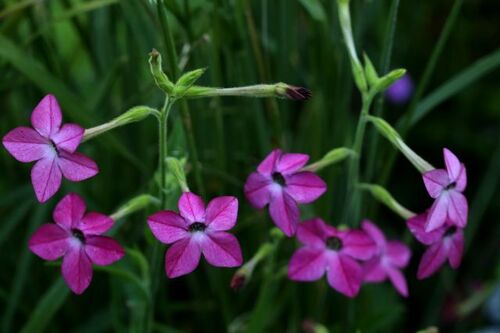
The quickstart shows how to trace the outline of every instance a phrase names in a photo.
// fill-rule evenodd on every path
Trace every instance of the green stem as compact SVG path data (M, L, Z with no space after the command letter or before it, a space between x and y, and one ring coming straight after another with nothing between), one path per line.
M195 140L191 118L188 106L185 100L181 100L181 111L182 121L187 138L190 153L192 157L193 168L195 179L199 194L203 197L205 196L205 192L203 182L201 170L198 159L198 153ZM157 9L159 17L166 49L167 49L167 53L172 80L176 81L179 76L179 69L177 63L177 55L170 28L169 27L167 16L167 11L166 4L161 0L157 0Z
M174 101L167 96L163 105L159 119L159 158L158 171L160 175L159 193L160 203L160 208L165 209L167 205L165 191L167 186L166 169L167 171L168 144L167 140L168 128L168 117ZM159 242L155 241L151 249L150 264L151 269L150 286L151 295L155 295L158 288L161 264L160 261L162 247ZM154 297L151 297L148 312L148 318L144 332L150 332L154 322Z
M360 195L357 186L359 182L360 156L361 157L363 141L366 127L367 117L369 115L369 111L373 98L373 94L371 92L362 94L362 105L361 112L359 117L352 149L355 155L350 159L347 178L348 179L347 198L347 203L346 207L348 207L344 214L344 223L355 227L359 223L360 207Z

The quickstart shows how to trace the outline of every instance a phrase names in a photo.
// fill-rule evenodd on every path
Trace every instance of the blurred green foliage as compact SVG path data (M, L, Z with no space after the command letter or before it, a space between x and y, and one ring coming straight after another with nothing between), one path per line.
M328 327L331 332L410 332L436 324L446 332L463 332L482 325L483 318L476 310L458 316L456 309L479 290L499 279L500 197L500 96L499 1L460 1L352 0L354 33L358 47L369 55L380 75L399 66L407 69L417 85L423 88L410 105L395 106L377 101L376 112L406 132L409 145L437 167L442 164L441 149L445 146L455 151L468 168L469 182L467 193L471 208L467 234L468 248L461 268L455 273L448 269L427 280L417 282L415 274L422 247L413 243L414 257L406 275L409 280L411 298L401 299L388 283L364 286L357 300L349 300L330 289L324 281L307 284L291 283L280 274L295 246L294 240L284 241L276 258L274 271L258 268L249 284L238 294L229 289L231 269L213 269L204 263L189 277L168 281L164 275L162 259L152 269L161 275L158 291L152 297L155 305L154 330L160 332L285 332L300 332L302 321L309 318ZM189 101L189 105L204 184L208 195L228 194L240 197L240 217L236 232L247 260L266 239L271 223L264 211L258 213L246 204L241 190L246 177L278 141L286 150L309 153L313 162L333 148L350 144L359 110L359 97L353 86L333 0L167 0L166 4L181 71L209 67L199 84L227 87L280 81L305 86L313 91L313 99L303 103L233 98ZM136 250L154 242L144 222L148 212L138 213L120 222L116 238L131 250L123 261L107 270L96 271L91 287L82 297L71 295L59 277L59 267L45 264L27 250L27 240L39 224L50 221L53 206L66 192L75 191L85 198L89 208L111 214L132 196L152 190L157 162L157 125L152 118L116 130L82 145L80 149L99 163L101 173L85 183L64 183L57 196L44 205L37 204L31 188L28 165L17 163L4 149L0 150L0 263L0 327L7 332L83 332L140 331L150 305L140 286L147 273ZM162 106L162 96L149 73L147 57L153 47L167 55L165 41L154 2L146 0L1 0L0 5L0 133L28 123L31 110L45 93L55 93L63 109L65 121L93 127L111 119L134 105ZM373 166L362 179L367 182L384 183L397 200L413 211L421 211L430 205L419 175L400 155L391 164L392 145L369 134L365 143L370 160L361 162ZM345 167L341 164L319 172L329 184L329 191L316 204L304 207L303 217L321 216L336 225L345 202ZM402 238L405 228L403 221L365 195L363 214L382 226L390 238ZM169 139L171 156L191 158L178 111L174 108ZM170 206L175 207L176 192L169 193ZM189 174L190 187L197 192L193 177Z

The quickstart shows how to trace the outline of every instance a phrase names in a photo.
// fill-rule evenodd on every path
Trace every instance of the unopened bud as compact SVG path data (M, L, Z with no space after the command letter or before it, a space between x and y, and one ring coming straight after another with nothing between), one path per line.
M186 73L181 76L175 85L174 90L174 95L179 98L183 96L189 88L191 88L196 82L204 73L206 70L205 68L201 68Z
M385 205L396 213L404 219L406 220L416 215L416 214L407 209L394 199L394 197L383 187L379 185L373 184L360 184L358 188L369 191L373 197Z
M326 154L319 160L307 166L302 169L304 171L309 171L316 172L322 169L327 166L337 163L354 154L354 151L350 149L345 147L340 147L342 148L337 148L330 151Z
M170 173L173 175L179 185L179 186L183 192L189 192L189 189L187 185L186 177L183 165L179 159L172 157L168 157L166 160Z
M390 72L378 80L377 84L373 87L377 92L381 92L384 91L396 81L398 80L405 75L406 71L406 69L397 69Z
M143 194L131 199L117 210L115 213L110 216L115 221L135 212L145 208L151 204L159 204L159 200L156 198L150 195Z
M149 61L151 74L152 74L154 79L157 86L167 94L170 95L172 94L174 89L174 85L169 79L167 75L163 72L162 67L162 58L160 53L154 48L150 53Z

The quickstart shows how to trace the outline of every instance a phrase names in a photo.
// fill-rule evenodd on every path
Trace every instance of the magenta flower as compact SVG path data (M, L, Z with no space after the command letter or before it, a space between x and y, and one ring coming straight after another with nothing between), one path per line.
M37 199L41 202L45 202L55 194L61 185L62 176L72 181L80 181L90 178L98 173L98 168L95 162L83 154L75 152L84 134L84 129L77 124L65 124L61 126L62 116L58 102L53 95L46 95L31 113L31 123L34 129L27 127L18 127L12 130L4 136L3 141L4 146L14 158L21 162L25 163L37 161L31 171L31 178Z
M422 243L428 246L420 262L417 274L418 279L423 279L428 277L437 271L447 260L454 269L458 268L462 259L464 248L464 237L463 230L451 224L447 221L444 225L430 232L425 231L425 225L428 218L428 212L426 212L411 218L407 221L407 225L414 236Z
M465 167L452 152L445 148L443 150L446 165L446 169L437 169L429 171L423 174L424 183L429 194L435 200L429 212L425 228L427 232L437 229L444 225L447 220L453 224L460 228L464 228L467 222L468 208L467 200L462 193L465 189L467 182Z
M299 170L308 162L309 156L304 154L284 154L281 150L277 149L271 152L259 165L256 172L251 173L245 184L244 189L246 197L253 206L260 209L269 204L269 211L272 219L277 226L289 237L295 234L300 218L299 210L297 204L311 203L326 191L326 184L321 178L312 172Z
M298 227L297 238L304 246L296 251L291 258L288 268L288 276L291 280L300 281L314 281L320 279L326 271L328 281L332 288L349 297L356 296L363 280L363 270L358 260L369 260L375 253L376 248L374 242L363 230L339 230L327 224L318 218L302 222Z
M57 205L53 213L55 223L44 224L34 233L29 242L29 249L43 259L51 261L63 257L62 266L62 275L70 289L77 294L83 293L89 285L92 279L92 263L99 265L109 265L121 259L124 254L124 250L116 241L109 237L101 235L112 227L114 221L108 216L94 212L85 213L86 209L85 202L76 194L72 193L65 196Z
M166 253L165 264L166 273L169 278L173 278L190 273L197 267L202 253L206 259L211 265L219 267L234 267L242 265L242 256L240 246L236 237L226 231L231 229L236 223L238 208L238 201L235 197L227 196L218 197L211 200L206 208L204 202L199 196L189 192L184 192L180 198L178 204L180 215L173 211L159 211L148 218L148 224L154 236L163 243L172 244Z
M403 296L408 297L408 290L406 280L401 270L408 265L411 255L410 249L403 243L399 241L387 241L383 233L376 225L366 219L362 224L362 229L375 241L377 249L375 256L363 265L364 275L364 281L377 283L384 281L388 278L399 293Z

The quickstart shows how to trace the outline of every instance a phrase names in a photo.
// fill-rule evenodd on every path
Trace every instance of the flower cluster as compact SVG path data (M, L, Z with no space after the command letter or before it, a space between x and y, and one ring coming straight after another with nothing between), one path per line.
M452 268L459 268L464 248L464 237L463 230L467 224L468 208L467 200L463 194L467 184L466 170L464 164L449 150L445 148L443 151L446 169L434 169L423 174L423 180L428 193L435 201L426 212L410 218L407 222L408 227L417 240L428 247L420 262L417 275L418 279L423 279L433 274L448 260Z
M304 154L288 153L275 149L259 164L256 171L250 174L244 186L244 194L252 206L259 209L268 206L270 216L275 225L288 237L296 237L301 246L291 257L288 267L288 277L295 281L316 281L325 275L331 287L350 298L357 295L363 283L377 283L389 280L402 296L408 296L408 287L402 271L408 264L411 256L411 250L400 241L386 239L384 233L372 222L365 219L359 229L332 226L317 218L301 222L299 205L312 203L326 192L328 185L314 172L320 167L350 155L339 150L332 152L320 161L306 166L310 156ZM242 252L238 240L229 231L236 225L238 212L238 199L232 196L223 196L212 199L206 207L201 197L189 191L183 171L179 166L175 173L184 192L178 202L178 211L163 210L148 216L147 223L152 233L160 242L170 245L165 255L165 272L170 279L192 273L199 264L202 255L209 264L218 267L237 267L243 263ZM416 215L398 205L385 189L367 184L365 188L373 189L376 196L406 218L408 227L417 240L428 247L420 261L417 276L420 280L434 274L447 260L454 269L460 265L464 248L464 229L467 223L468 203L463 193L467 182L465 167L451 151L444 149L445 169L435 169L405 146L406 151L421 168L426 189L434 201L431 207L423 213ZM23 163L36 162L32 169L31 178L37 199L43 203L53 196L60 187L62 176L72 181L82 181L98 173L96 162L76 151L84 135L84 129L76 124L62 124L61 110L54 96L46 95L30 115L33 128L24 127L15 128L4 136L3 144L10 154ZM86 290L92 279L92 265L109 265L121 259L125 252L116 241L102 234L109 230L114 222L112 218L96 212L86 213L85 201L76 194L70 192L56 205L53 215L54 223L41 225L29 241L29 249L44 260L55 260L62 257L62 275L71 290L78 294ZM273 247L265 246L241 269L240 274L251 274L255 266ZM152 110L141 108L141 117ZM382 129L387 131L390 125L383 123Z

